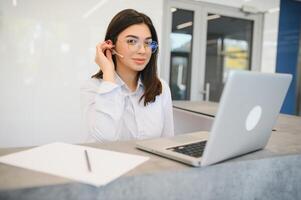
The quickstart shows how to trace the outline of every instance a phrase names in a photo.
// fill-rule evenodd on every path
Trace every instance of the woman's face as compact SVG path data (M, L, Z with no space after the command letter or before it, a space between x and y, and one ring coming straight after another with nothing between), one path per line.
M145 68L149 61L152 55L152 51L149 45L152 41L151 33L147 25L143 24L137 24L130 26L123 31L119 34L115 46L115 50L120 54L124 56L123 58L116 56L117 65L117 69L121 67L125 67L126 68L137 72L141 71Z

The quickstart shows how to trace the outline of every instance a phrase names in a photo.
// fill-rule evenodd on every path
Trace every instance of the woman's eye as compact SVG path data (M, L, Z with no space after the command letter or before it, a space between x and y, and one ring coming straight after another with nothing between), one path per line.
M145 45L150 46L152 45L152 41L151 40L149 41L145 41Z
M127 39L127 43L133 45L135 45L137 42L137 40L133 39Z

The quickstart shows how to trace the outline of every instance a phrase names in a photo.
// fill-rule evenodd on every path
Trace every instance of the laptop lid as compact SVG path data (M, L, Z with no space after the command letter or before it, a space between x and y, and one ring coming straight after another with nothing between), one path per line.
M270 137L272 129L275 124L289 86L292 78L290 74L275 74L255 72L245 71L230 71L226 84L221 97L219 106L207 143L202 159L201 165L204 166L253 151L264 148Z

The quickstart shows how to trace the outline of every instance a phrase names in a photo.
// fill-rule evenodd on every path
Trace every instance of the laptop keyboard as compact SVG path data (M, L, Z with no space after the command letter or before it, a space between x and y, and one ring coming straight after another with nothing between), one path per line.
M198 158L202 156L204 149L205 149L206 141L203 141L199 142L183 145L170 148L167 149L170 150L180 153L190 156Z

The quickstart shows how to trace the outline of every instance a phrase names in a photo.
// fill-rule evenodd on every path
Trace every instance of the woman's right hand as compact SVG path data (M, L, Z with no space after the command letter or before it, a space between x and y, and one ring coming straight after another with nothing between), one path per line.
M114 77L115 67L112 58L112 54L111 49L115 47L114 46L112 43L113 42L109 40L101 43L97 44L96 49L95 61L97 65L99 65L100 68L103 73L103 80L114 82Z

